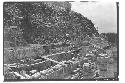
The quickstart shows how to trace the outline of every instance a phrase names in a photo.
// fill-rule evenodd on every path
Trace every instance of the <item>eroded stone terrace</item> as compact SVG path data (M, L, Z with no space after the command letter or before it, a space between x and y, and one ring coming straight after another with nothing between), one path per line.
M5 65L8 66L10 69L11 67L11 73L15 74L17 76L21 78L19 79L75 79L80 77L80 72L79 74L80 67L79 67L80 65L85 63L89 61L87 60L90 59L91 61L91 57L89 58L88 59L88 55L94 57L92 56L96 57L93 53L92 51L98 51L94 49L101 49L100 47L95 44L92 43L88 46L84 46L78 47L76 50L76 48L72 50L63 51L58 53L52 54L41 56L40 56L41 58L35 60L33 59L29 60L31 61L26 62L22 60L21 60L22 62L21 63L17 63ZM79 53L84 49L89 52L87 52L82 54L83 53ZM82 73L82 78L86 77L83 74ZM77 72L73 73L74 71L78 71ZM91 77L93 76L92 74Z

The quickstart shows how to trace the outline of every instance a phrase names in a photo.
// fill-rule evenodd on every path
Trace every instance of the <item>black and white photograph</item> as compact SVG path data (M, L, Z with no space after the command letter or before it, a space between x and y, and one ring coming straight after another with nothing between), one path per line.
M4 81L57 81L115 81L119 81L119 2L83 1L20 1L16 2L12 1L4 1L3 4L3 71Z

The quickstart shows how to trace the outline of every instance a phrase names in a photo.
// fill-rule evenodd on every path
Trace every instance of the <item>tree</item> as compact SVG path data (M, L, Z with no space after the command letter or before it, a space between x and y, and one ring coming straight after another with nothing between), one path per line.
M101 33L101 34L110 44L111 42L113 46L113 44L117 45L117 41L118 37L117 33Z

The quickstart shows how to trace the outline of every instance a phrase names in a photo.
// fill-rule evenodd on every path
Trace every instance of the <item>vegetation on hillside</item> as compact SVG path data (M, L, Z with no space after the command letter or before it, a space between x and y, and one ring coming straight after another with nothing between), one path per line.
M101 33L101 34L107 41L113 45L115 45L116 46L118 41L118 37L117 33Z
M92 36L92 34L96 34L97 35L98 33L92 22L88 19L80 14L73 11L71 11L70 4L68 4L69 6L62 8L64 9L59 9L58 6L60 3L50 5L50 3L48 2L39 2L41 3L34 2L36 3L28 2L16 2L18 3L12 2L5 2L4 5L4 11L3 9L4 15L4 41L8 41L14 44L14 46L25 45L26 43L31 44L45 44L56 43L61 41L70 40L76 40L74 39L81 37L79 36L83 36L87 35ZM56 6L52 7L54 6L52 5L58 5ZM70 2L65 2L68 3ZM61 4L63 4L62 2ZM58 9L60 10L57 10Z

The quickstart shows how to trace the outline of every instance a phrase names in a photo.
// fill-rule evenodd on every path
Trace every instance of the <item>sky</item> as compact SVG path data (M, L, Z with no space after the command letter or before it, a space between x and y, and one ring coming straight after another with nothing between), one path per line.
M95 27L98 27L99 33L103 33L106 32L104 33L112 32L117 33L117 12L116 3L114 2L71 2L72 5L71 10L75 11L82 14L84 16L91 20L92 20L92 21L95 25Z

